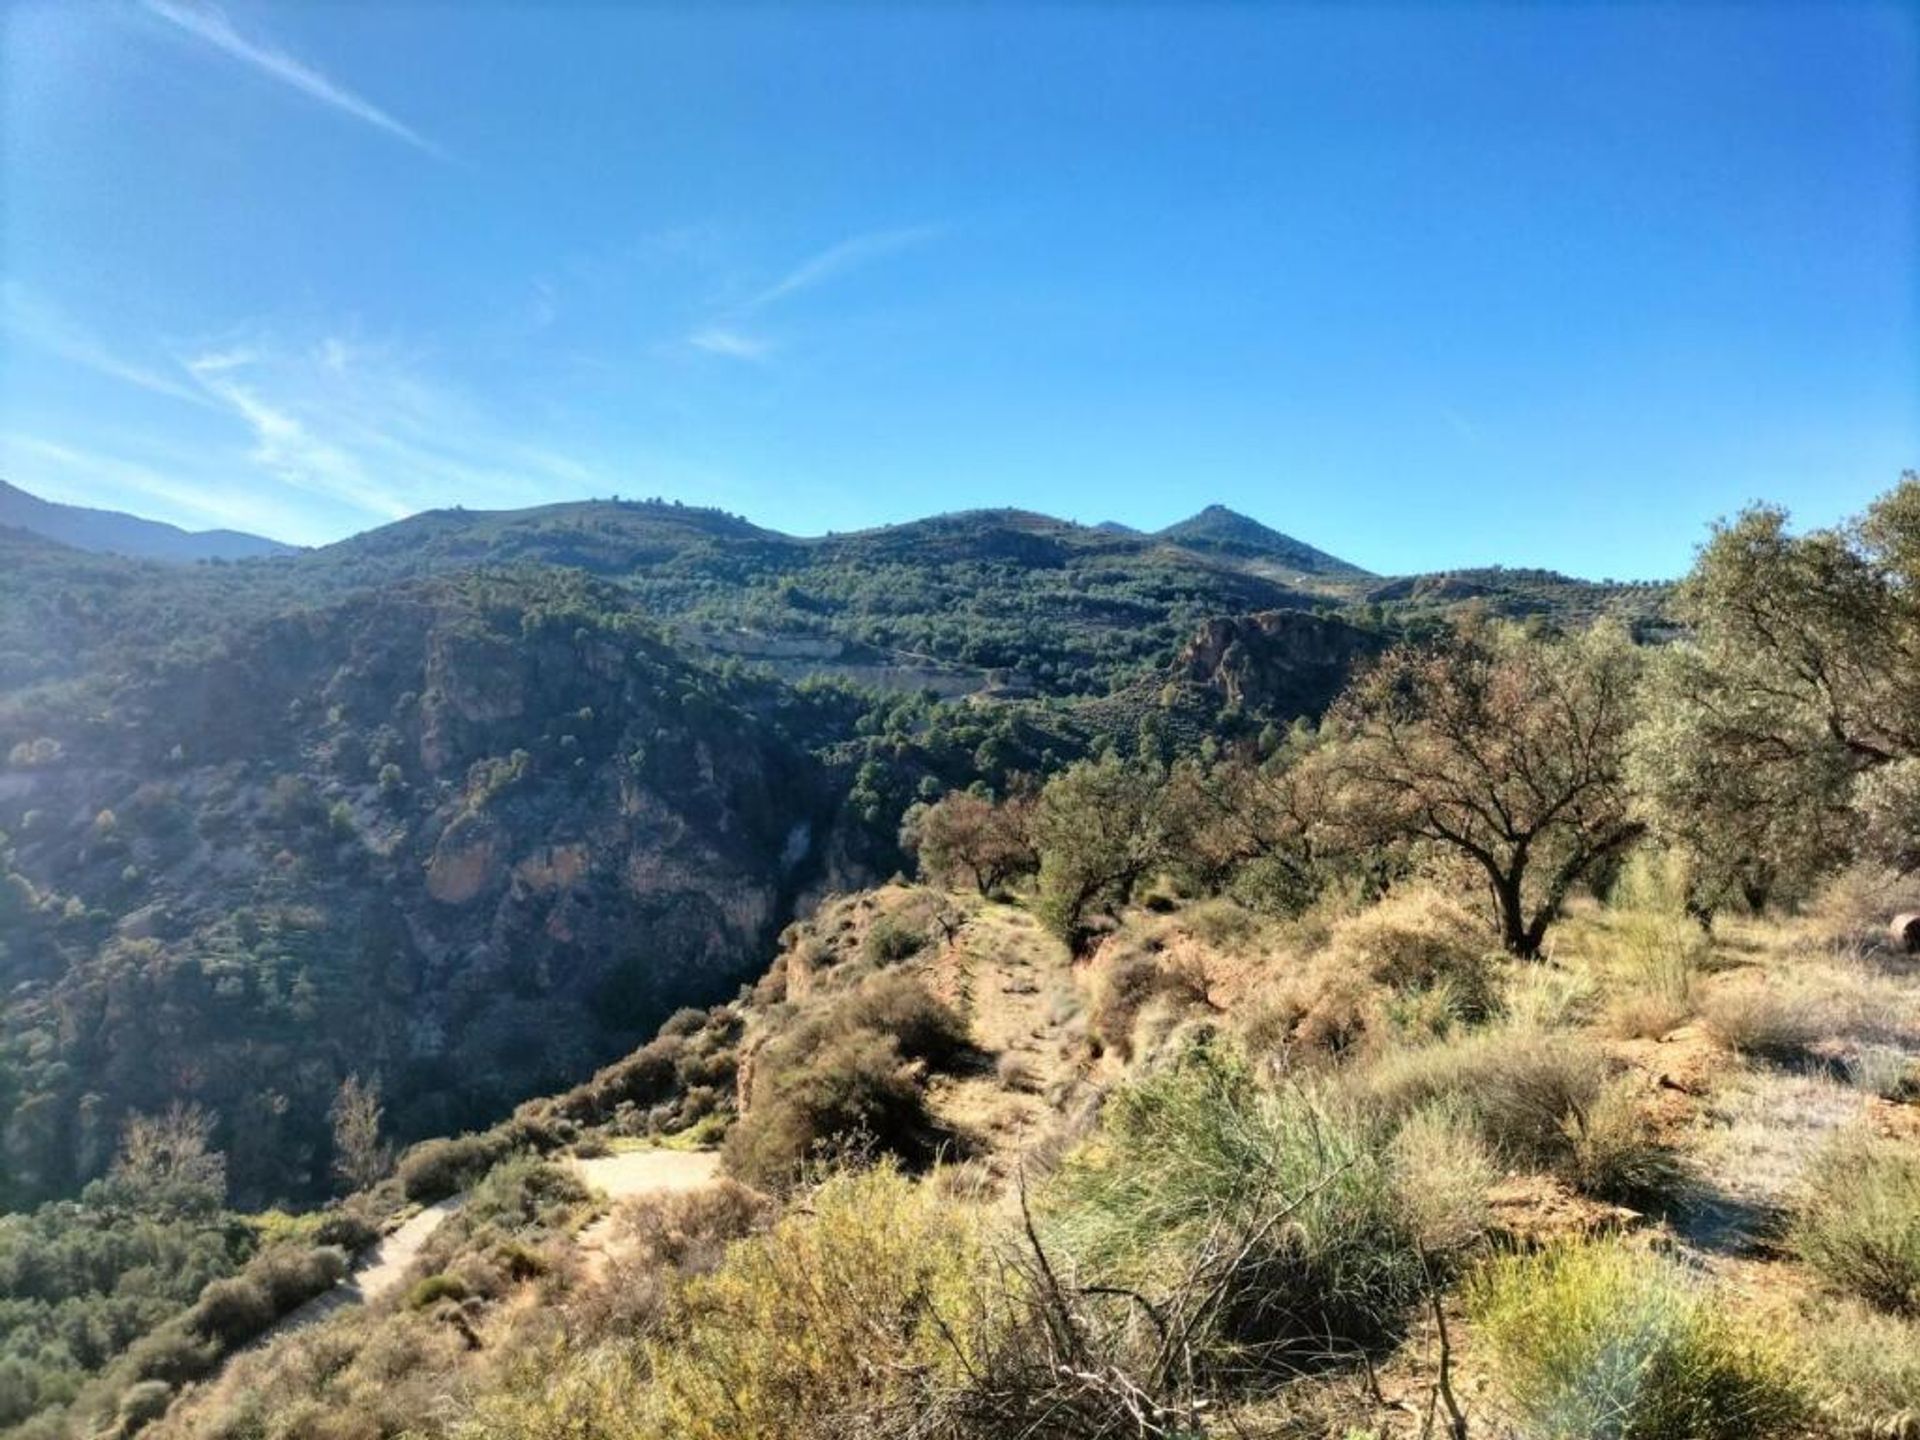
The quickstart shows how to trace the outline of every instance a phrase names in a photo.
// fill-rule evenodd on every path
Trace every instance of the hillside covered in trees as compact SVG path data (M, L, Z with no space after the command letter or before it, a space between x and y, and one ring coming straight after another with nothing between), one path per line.
M3 1179L0 1374L19 1433L220 1436L1629 1436L1663 1440L1902 1433L1920 1420L1920 975L1889 919L1920 906L1920 480L1908 476L1853 524L1804 535L1764 507L1717 528L1678 587L1599 587L1521 569L1387 581L1220 514L1150 537L998 512L803 542L712 512L613 503L504 516L430 515L318 552L234 565L156 568L7 535L0 657ZM244 1350L402 1219L453 1196L402 1289ZM716 1147L724 1181L608 1207L585 1179L596 1157Z

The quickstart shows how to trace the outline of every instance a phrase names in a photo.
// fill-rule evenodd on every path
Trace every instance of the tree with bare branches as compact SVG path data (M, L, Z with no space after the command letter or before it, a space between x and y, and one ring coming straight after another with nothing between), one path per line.
M226 1157L212 1145L216 1117L202 1106L177 1101L161 1114L132 1113L124 1121L120 1147L109 1176L109 1184L132 1205L163 1209L198 1209L222 1205L226 1194Z
M1609 625L1570 638L1536 638L1513 626L1484 623L1424 647L1405 646L1392 651L1350 686L1329 717L1334 743L1327 757L1341 824L1354 844L1424 842L1465 856L1486 875L1503 945L1516 956L1534 957L1574 887L1631 845L1645 827L1632 811L1624 768L1640 659L1628 636Z
M391 1149L381 1138L382 1105L378 1081L364 1082L356 1073L343 1080L329 1113L333 1125L333 1173L351 1190L365 1189L385 1177L392 1165Z

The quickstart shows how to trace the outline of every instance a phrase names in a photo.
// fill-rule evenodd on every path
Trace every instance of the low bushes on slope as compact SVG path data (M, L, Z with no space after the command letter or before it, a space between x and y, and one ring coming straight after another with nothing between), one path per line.
M1508 1163L1553 1171L1588 1194L1652 1207L1683 1196L1690 1184L1682 1158L1652 1134L1624 1082L1610 1078L1604 1056L1578 1038L1520 1027L1501 1027L1386 1055L1364 1080L1370 1099L1390 1118L1407 1115L1436 1100L1451 1100L1472 1117L1492 1150Z
M1491 934L1456 902L1432 890L1412 889L1392 892L1378 904L1334 924L1329 939L1329 956L1336 969L1362 975L1402 993L1444 990L1450 1007L1463 1019L1480 1020L1496 1009L1500 966Z
M1811 1409L1801 1379L1777 1345L1735 1320L1673 1263L1615 1241L1569 1244L1493 1262L1474 1278L1466 1293L1477 1342L1491 1350L1498 1382L1527 1435L1538 1440L1741 1440L1795 1434Z
M754 1057L747 1111L729 1132L723 1155L728 1171L751 1184L776 1187L791 1185L808 1166L850 1146L876 1149L916 1166L930 1161L945 1137L931 1119L925 1101L925 1070L952 1064L968 1048L964 1022L911 977L885 973L872 978L766 1046Z
M650 1350L655 1383L649 1401L661 1432L690 1440L801 1440L805 1437L844 1437L853 1421L916 1413L934 1387L959 1381L962 1357L952 1338L978 1333L983 1302L978 1280L988 1267L986 1243L977 1214L884 1166L831 1178L814 1195L808 1213L791 1214L764 1237L734 1246L715 1272L688 1284L667 1335Z

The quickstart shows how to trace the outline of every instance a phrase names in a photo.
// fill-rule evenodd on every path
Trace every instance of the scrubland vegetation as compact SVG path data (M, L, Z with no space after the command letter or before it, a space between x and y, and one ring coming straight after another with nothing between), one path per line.
M5 1360L50 1410L22 1434L591 1440L1224 1436L1687 1440L1920 1434L1920 964L1887 931L1892 914L1920 908L1920 666L1920 481L1909 480L1846 531L1797 537L1760 510L1715 533L1677 599L1685 634L1650 648L1617 626L1517 625L1473 614L1385 652L1314 727L1221 726L1192 744L1151 728L1044 771L925 794L901 819L921 876L831 897L783 932L774 964L728 1003L675 1015L646 1047L488 1129L409 1147L389 1175L362 1090L335 1107L365 1182L345 1207L296 1220L230 1216L206 1128L178 1115L179 1146L135 1128L113 1174L75 1203L0 1220L0 1284L16 1323ZM231 1358L382 1224L458 1196L398 1289ZM725 1180L606 1205L581 1181L580 1157L684 1144L718 1146ZM60 1236L60 1270L37 1259Z

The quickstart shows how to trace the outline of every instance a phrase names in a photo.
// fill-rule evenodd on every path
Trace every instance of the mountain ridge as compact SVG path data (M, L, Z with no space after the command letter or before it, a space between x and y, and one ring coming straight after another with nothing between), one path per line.
M206 560L236 560L297 553L298 548L266 537L229 529L194 531L121 511L66 504L45 499L0 479L0 525L20 529L74 549L178 564Z

